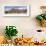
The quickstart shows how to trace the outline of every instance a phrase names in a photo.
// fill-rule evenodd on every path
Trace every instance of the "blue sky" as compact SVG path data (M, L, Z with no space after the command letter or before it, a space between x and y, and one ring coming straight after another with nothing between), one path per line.
M17 9L21 9L19 10L26 9L27 9L27 6L5 6L5 10L11 10L12 8Z

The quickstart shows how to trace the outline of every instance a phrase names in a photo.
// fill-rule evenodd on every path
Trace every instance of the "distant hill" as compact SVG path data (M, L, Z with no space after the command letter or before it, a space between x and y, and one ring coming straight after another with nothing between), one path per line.
M27 9L21 9L23 10L17 9L12 9L8 11L5 11L6 15L8 13L27 13Z

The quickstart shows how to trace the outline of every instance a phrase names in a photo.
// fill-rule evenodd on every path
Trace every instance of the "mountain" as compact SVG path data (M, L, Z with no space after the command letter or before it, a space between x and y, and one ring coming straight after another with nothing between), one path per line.
M17 9L12 9L8 11L5 11L5 13L27 13L27 9L21 9L23 10Z

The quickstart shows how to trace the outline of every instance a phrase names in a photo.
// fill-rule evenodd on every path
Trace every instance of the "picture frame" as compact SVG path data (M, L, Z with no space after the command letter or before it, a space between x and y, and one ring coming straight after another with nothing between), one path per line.
M29 16L29 12L30 14L29 9L29 5L4 5L2 9L4 17L5 16Z

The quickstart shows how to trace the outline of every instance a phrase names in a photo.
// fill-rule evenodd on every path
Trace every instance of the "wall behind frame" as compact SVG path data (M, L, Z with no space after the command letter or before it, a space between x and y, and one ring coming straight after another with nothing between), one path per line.
M25 36L30 36L34 33L32 32L36 32L36 29L42 29L46 30L45 28L40 27L35 18L36 16L37 15L41 13L40 8L41 5L46 5L46 0L1 0L0 3L0 35L3 35L4 34L4 30L6 25L15 25L17 27L18 31L19 31L18 36L21 36L23 34ZM22 5L30 5L30 12L31 10L30 15L29 17L4 17L2 11L2 6L5 5L10 5L8 4L15 5L19 5L17 4Z

